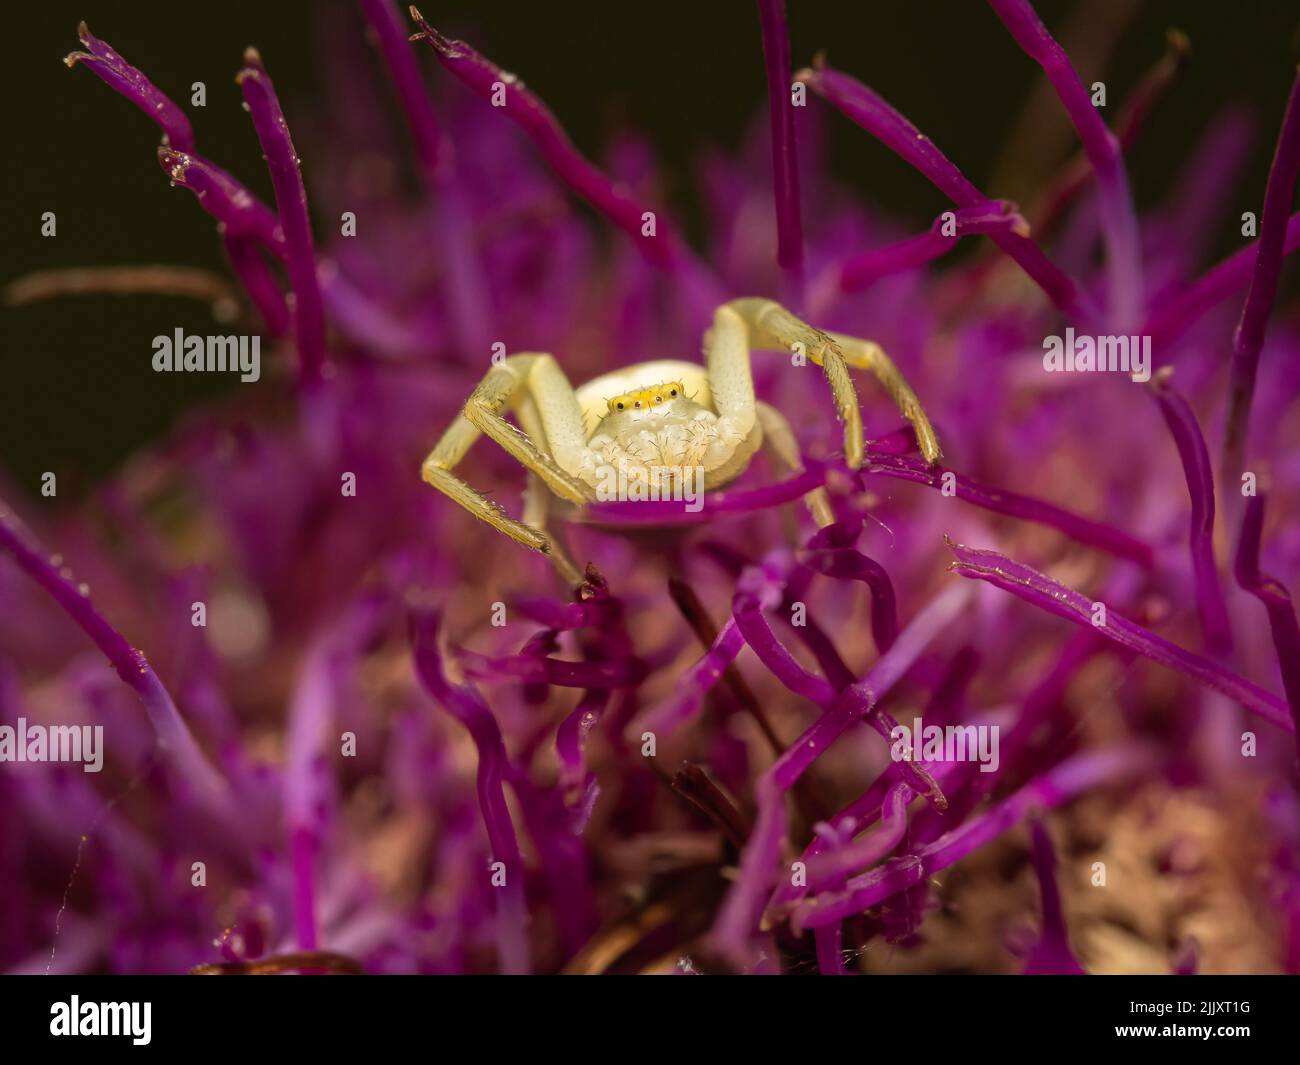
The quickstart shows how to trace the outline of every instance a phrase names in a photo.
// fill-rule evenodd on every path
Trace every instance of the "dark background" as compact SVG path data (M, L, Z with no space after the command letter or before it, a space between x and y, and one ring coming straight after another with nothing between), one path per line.
M46 0L6 5L3 75L5 166L0 231L0 285L36 269L125 263L176 262L226 272L213 225L188 192L170 190L155 158L157 128L86 70L66 70L61 58L78 47L76 28L81 19L185 107L195 125L200 148L273 203L268 177L234 80L245 45L259 46L295 130L303 129L329 71L321 59L320 18L360 19L346 0L228 0L214 4L91 0ZM651 3L426 1L421 8L433 25L465 37L543 96L583 151L599 161L611 133L626 123L651 138L669 180L669 201L697 240L701 229L690 164L702 144L735 148L766 97L759 30L754 0L657 0ZM0 474L33 496L45 469L59 473L59 502L76 497L143 443L163 435L185 410L239 385L210 375L156 375L149 369L150 338L175 327L211 333L209 312L195 301L154 297L83 296L0 310ZM986 6L976 0L904 0L854 3L788 0L795 65L825 48L832 62L871 84L912 119L987 193L1015 198L1035 185L1033 168L997 180L996 165L1038 72ZM1105 71L1075 53L1083 81L1106 80L1111 117L1137 77L1162 51L1166 27L1178 26L1192 37L1193 60L1128 162L1139 207L1159 202L1210 118L1228 103L1246 103L1259 120L1259 134L1245 182L1225 209L1220 251L1239 244L1239 213L1259 206L1272 143L1294 71L1293 41L1300 8L1293 0L1039 1L1037 10L1056 33L1072 21L1084 32L1125 26ZM841 118L830 122L835 172L902 220L920 229L948 205L927 183ZM1038 145L1034 163L1050 170L1072 143ZM190 84L207 83L207 108L189 108ZM40 214L57 212L58 237L40 237ZM311 184L311 136L296 132L296 140ZM425 56L434 84L445 75Z

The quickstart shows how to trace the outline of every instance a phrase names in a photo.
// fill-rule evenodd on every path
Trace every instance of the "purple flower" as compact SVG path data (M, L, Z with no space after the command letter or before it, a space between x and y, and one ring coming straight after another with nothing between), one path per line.
M1274 310L1284 256L1300 245L1300 216L1287 217L1300 164L1300 125L1293 91L1263 201L1259 239L1199 275L1198 211L1222 209L1216 180L1242 146L1229 112L1182 172L1182 192L1156 213L1136 213L1123 161L1176 76L1187 42L1175 35L1111 128L1027 0L989 5L1059 97L1082 147L1032 207L994 199L877 91L825 61L794 71L784 3L759 0L770 121L736 159L714 152L700 166L709 250L693 249L658 196L652 148L628 138L602 163L582 157L544 101L481 53L385 0L362 0L352 32L333 41L331 80L350 86L350 106L316 115L325 132L294 143L272 81L274 58L247 52L238 83L270 173L274 204L204 154L203 131L132 63L81 27L83 65L160 127L162 171L214 220L238 291L238 330L262 336L267 368L255 390L207 409L128 462L77 509L8 500L0 517L0 868L10 901L0 925L0 965L16 971L714 972L944 970L1054 972L1300 970L1300 831L1295 806L1300 637L1289 591L1299 561L1295 327ZM858 379L867 439L862 468L839 454L843 433L816 369L756 353L755 388L793 424L799 462L763 459L693 512L672 501L598 502L551 523L587 575L577 590L561 585L547 559L503 537L420 482L420 463L501 351L553 351L575 384L625 364L694 353L718 303L751 294L783 299L817 327L876 340L909 379L944 444L940 465L872 378ZM953 203L925 232L908 234L829 177L809 117L826 104L900 156ZM96 288L165 290L231 302L230 286L196 278L112 270L36 276L10 286L13 302ZM16 751L20 727L103 726L104 770ZM517 515L525 470L488 441L458 471ZM1112 844L1141 810L1152 855L1119 899L1105 891ZM1184 902L1214 895L1281 928L1197 924ZM377 167L346 166L356 136L390 168L410 150L420 194L402 195ZM374 131L388 91L400 105L411 147L389 147ZM1193 843L1237 854L1233 879L1184 859ZM1157 813L1180 802L1201 812L1169 842ZM1116 908L1152 937L1126 946L1107 931ZM1045 352L1068 335L1073 346L1058 373ZM1124 373L1094 371L1124 341ZM943 259L959 243L981 245L954 265ZM372 44L389 84L371 82Z

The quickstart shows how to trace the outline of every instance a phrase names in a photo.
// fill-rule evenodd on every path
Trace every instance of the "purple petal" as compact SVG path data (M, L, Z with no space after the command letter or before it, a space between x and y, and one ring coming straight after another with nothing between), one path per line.
M1151 546L1118 529L1076 514L1042 500L982 484L960 474L907 457L870 452L861 472L883 474L942 489L944 478L951 475L956 498L1004 515L1056 528L1074 539L1135 562L1149 570L1155 565Z
M256 51L250 48L244 55L245 66L237 78L246 102L270 172L286 248L286 265L294 294L293 315L299 360L299 380L307 385L319 379L324 362L325 322L305 191L300 170L300 161L295 150L272 83Z
M795 76L808 84L844 114L917 169L959 207L977 207L989 201L935 145L904 117L868 87L847 75L821 64L814 70L802 70ZM1013 233L992 234L990 239L1022 267L1068 318L1079 319L1089 309L1085 298L1073 280L1056 267L1030 239Z
M1232 638L1226 606L1214 556L1213 541L1215 506L1213 475L1208 451L1194 413L1188 403L1168 382L1166 376L1158 375L1152 382L1152 390L1175 442L1183 468L1191 501L1189 544L1196 588L1198 609L1207 646L1217 653L1229 653L1232 646Z
M1287 731L1296 730L1285 702L1273 694L1219 665L1184 649L1107 609L1104 625L1092 625L1094 601L1031 568L991 551L974 549L949 541L949 545L958 560L949 567L962 576L984 580L1048 611L1082 626L1093 626L1098 635L1145 656L1206 686L1221 692L1271 723Z
M1078 132L1083 148L1097 175L1103 228L1108 245L1109 309L1115 331L1126 332L1139 321L1143 308L1141 254L1138 227L1123 159L1117 139L1105 125L1063 48L1056 42L1036 14L1029 0L988 0L1025 53L1042 67Z
M191 152L194 146L194 137L191 124L182 109L163 93L140 71L128 63L110 46L91 35L84 20L78 27L78 36L90 53L73 52L64 59L69 68L79 64L84 65L120 94L132 102L161 128L165 143L180 152Z
M798 308L802 303L803 238L801 225L797 151L791 95L791 51L784 0L758 0L760 23L768 91L774 193L778 241L777 259L787 278L787 302Z
M1252 279L1240 320L1234 335L1230 372L1228 413L1220 474L1226 486L1239 483L1248 436L1250 415L1258 365L1268 318L1275 302L1285 255L1287 220L1300 171L1300 72L1296 73L1267 180Z
M1235 561L1235 575L1239 585L1264 603L1268 614L1271 630L1298 744L1300 751L1300 631L1290 593L1278 580L1261 572L1259 558L1266 497L1261 494L1248 498Z

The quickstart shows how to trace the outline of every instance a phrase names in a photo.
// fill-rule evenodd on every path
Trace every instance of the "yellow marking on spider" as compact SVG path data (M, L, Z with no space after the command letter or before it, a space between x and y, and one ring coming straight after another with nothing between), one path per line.
M665 403L685 394L685 385L680 381L667 381L651 387L617 395L607 399L608 412L613 413L632 410L643 410L661 406Z

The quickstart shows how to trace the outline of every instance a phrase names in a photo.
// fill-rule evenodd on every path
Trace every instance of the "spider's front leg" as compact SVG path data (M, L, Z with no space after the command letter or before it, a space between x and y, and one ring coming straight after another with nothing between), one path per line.
M775 301L761 298L740 298L723 305L715 317L714 332L736 329L736 320L743 324L749 347L788 351L801 350L815 363L823 366L844 430L845 461L855 470L863 464L864 448L861 419L856 393L847 370L849 365L869 371L882 383L901 412L913 426L922 452L931 465L942 455L933 428L916 395L902 374L879 346L869 341L823 332L805 322Z
M846 463L855 470L862 465L864 457L862 425L857 396L840 348L829 336L806 323L774 301L758 298L742 298L728 302L717 309L712 328L705 343L711 388L719 415L728 415L746 405L750 426L755 418L750 355L754 348L793 351L798 344L810 359L822 366L831 389L839 418L844 427L844 448Z
M934 429L917 396L904 376L881 347L874 342L837 333L830 333L831 337L840 347L849 366L871 372L882 384L899 410L913 427L921 451L927 462L932 465L943 455Z
M789 422L779 411L767 404L759 401L756 406L758 419L763 429L763 447L784 475L791 475L799 473L802 465L799 446ZM819 528L832 524L835 518L826 488L818 487L804 497L805 504Z
M469 486L452 472L481 434L489 436L530 471L551 492L580 506L590 499L584 484L565 470L530 437L506 421L501 412L522 398L534 403L541 426L534 432L545 446L550 432L566 442L575 418L581 432L581 416L571 388L567 390L568 405L562 392L555 396L555 373L567 388L567 384L553 359L545 354L512 355L490 371L469 398L461 412L422 464L423 479L481 520L521 544L549 556L567 583L581 583L582 576L568 556L541 529L543 508L530 505L524 522L509 518L500 505ZM543 383L540 393L535 376Z

